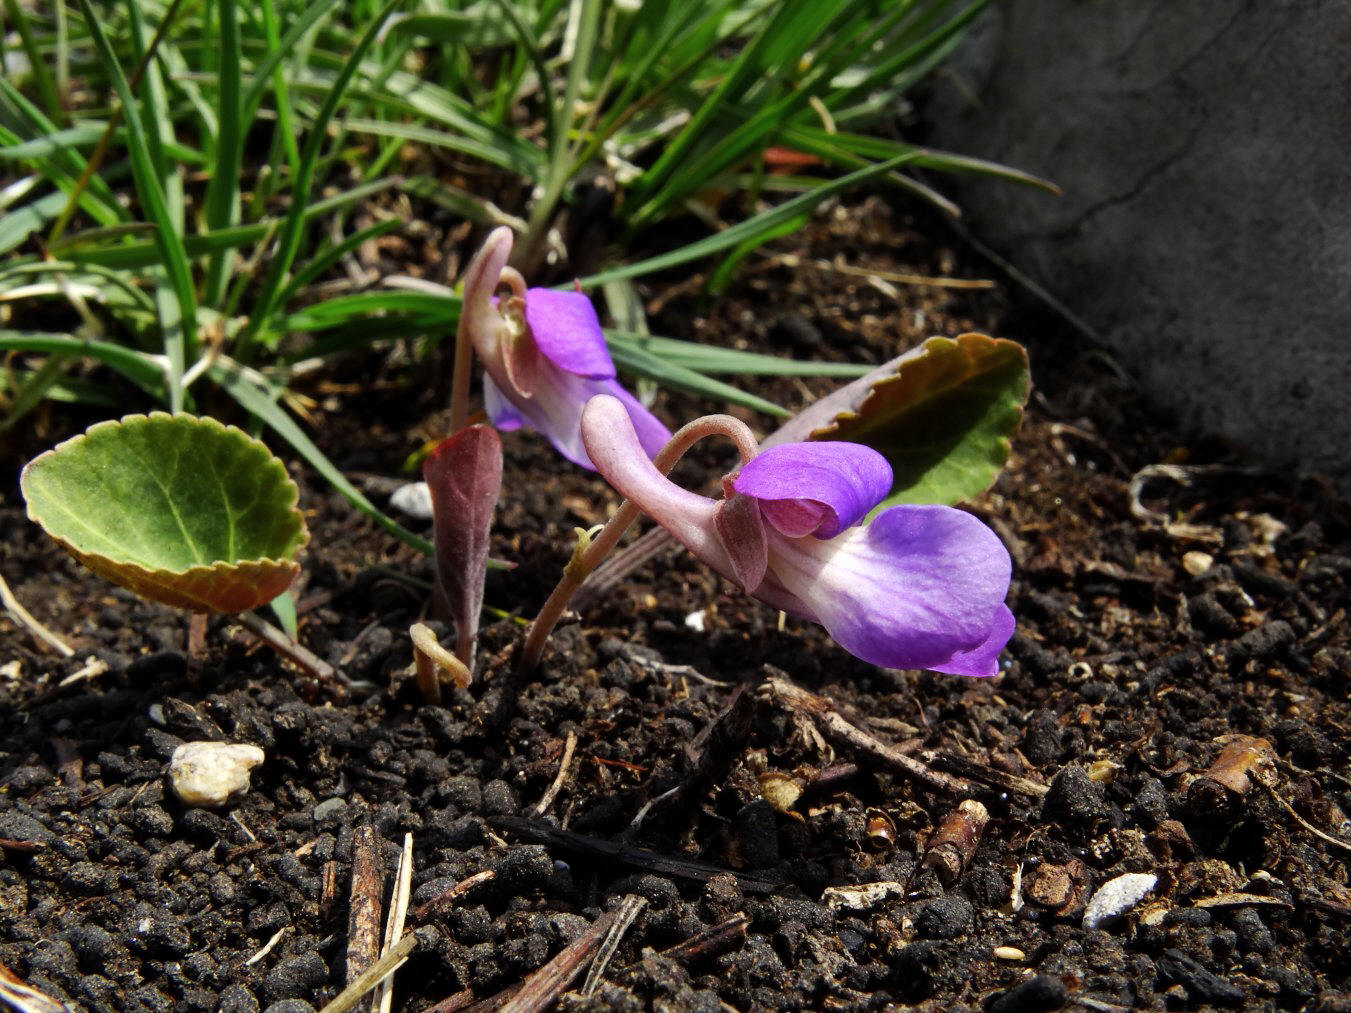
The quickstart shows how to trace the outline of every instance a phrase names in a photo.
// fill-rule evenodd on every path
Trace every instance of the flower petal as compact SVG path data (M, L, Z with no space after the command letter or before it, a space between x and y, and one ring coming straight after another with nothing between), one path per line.
M499 431L513 431L519 429L525 424L525 420L489 375L485 372L483 379L484 409L489 419Z
M808 534L827 540L859 521L890 492L893 471L883 455L861 444L835 441L782 444L763 451L743 467L732 484L738 492L760 499L767 519L782 533L792 538Z
M640 447L651 458L671 439L669 431L614 380L589 379L560 369L546 359L541 359L535 377L535 389L529 399L518 397L511 400L511 417L545 436L559 453L578 466L594 470L585 449L580 431L582 413L587 402L598 395L609 395L620 402L637 432ZM485 376L485 406L493 418L488 383L490 377ZM495 385L495 395L507 399L507 387Z
M988 639L976 648L966 651L955 652L950 660L944 664L932 666L932 670L949 674L977 677L989 677L999 674L998 655L1014 633L1016 621L1012 613L1004 604L997 611Z
M560 369L591 379L612 379L616 374L594 306L586 295L573 291L558 291L541 288L531 288L526 291L524 313L526 321L540 351Z
M885 667L934 669L962 674L994 674L995 657L1012 632L1012 617L1004 606L1012 566L1006 548L992 531L972 515L944 506L899 506L882 511L867 527L852 528L832 540L771 536L769 569L787 591L804 602L836 641L859 658Z

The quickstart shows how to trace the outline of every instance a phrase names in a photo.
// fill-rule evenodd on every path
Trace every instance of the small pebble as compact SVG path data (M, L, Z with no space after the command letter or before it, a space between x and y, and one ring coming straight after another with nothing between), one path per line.
M264 750L252 745L211 742L190 742L175 748L170 759L168 770L170 785L183 804L190 807L215 808L224 805L233 795L248 792L250 770L265 760Z
M432 518L432 502L429 488L426 482L414 482L402 486L395 490L389 501L391 507L412 518L425 520Z
M314 821L319 822L345 808L346 804L345 800L339 797L331 797L319 803L313 809L312 814Z
M1215 559L1210 554L1199 551L1189 551L1182 556L1182 564L1187 573L1193 576L1200 576L1210 569Z
M993 955L996 959L1008 961L1020 962L1026 960L1026 955L1024 951L1016 947L1010 946L998 946L993 949Z
M1084 912L1082 923L1085 929L1096 929L1110 923L1128 911L1154 889L1157 882L1157 875L1145 873L1130 873L1115 878L1107 882L1091 898Z

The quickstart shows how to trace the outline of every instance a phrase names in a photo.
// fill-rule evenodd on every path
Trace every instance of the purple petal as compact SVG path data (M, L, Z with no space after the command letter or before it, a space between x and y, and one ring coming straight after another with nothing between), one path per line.
M956 652L946 664L931 666L932 670L949 674L978 677L989 677L999 674L998 654L1011 638L1017 622L1007 606L1001 605L996 615L986 642L968 651Z
M506 386L491 385L491 377L485 376L485 405L494 421L500 418L534 429L546 437L559 453L578 466L594 470L583 444L580 429L583 407L596 395L611 395L620 401L636 431L640 446L649 457L653 457L670 438L670 432L614 380L592 379L561 370L548 360L542 360L535 377L536 386L531 397L508 399ZM494 415L494 400L503 399L496 406L502 415Z
M995 656L1012 633L1012 618L1003 603L1012 570L1007 551L996 535L973 515L945 506L901 506L884 510L866 527L850 529L831 541L771 537L770 570L786 591L803 601L836 641L859 658L887 668L924 668L970 675L994 675Z
M586 295L572 291L558 291L541 288L531 288L526 291L524 316L536 343L543 355L562 370L591 379L612 379L616 374L594 306Z
M483 380L484 408L489 419L499 431L513 431L521 428L525 421L521 415L489 375L485 373Z
M893 471L883 455L864 445L840 441L823 442L782 444L763 451L743 467L733 484L738 492L760 499L766 517L779 531L792 538L810 534L826 540L858 522L890 492Z

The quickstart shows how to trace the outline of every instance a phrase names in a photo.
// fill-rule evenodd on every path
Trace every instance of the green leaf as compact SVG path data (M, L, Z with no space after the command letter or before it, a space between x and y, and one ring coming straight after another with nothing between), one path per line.
M972 498L989 487L1008 459L1011 438L1019 425L1030 388L1026 350L1018 343L969 332L954 339L933 337L917 348L809 407L764 444L806 439L845 440L869 445L887 457L894 471L892 492L878 507L900 504L933 503L953 504Z
M298 491L281 464L261 442L209 418L159 412L103 422L28 463L20 479L30 517L81 562L104 577L149 599L200 612L235 612L255 608L289 588L300 568L293 558L308 537L301 511L297 510Z

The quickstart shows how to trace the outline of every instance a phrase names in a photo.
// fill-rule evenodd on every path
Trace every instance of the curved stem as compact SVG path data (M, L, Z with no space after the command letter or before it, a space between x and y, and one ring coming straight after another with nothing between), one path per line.
M641 512L626 499L597 536L570 559L559 583L546 601L532 624L517 661L517 672L528 676L537 668L549 636L566 609L568 603L587 577L615 546ZM708 436L724 435L735 442L743 466L758 453L758 444L749 428L739 420L727 415L710 415L692 421L676 432L653 460L653 465L665 476L695 443Z
M472 341L469 333L468 316L462 303L460 317L458 322L452 370L452 384L450 400L450 414L449 425L451 436L465 428L468 416L468 404L473 352Z

